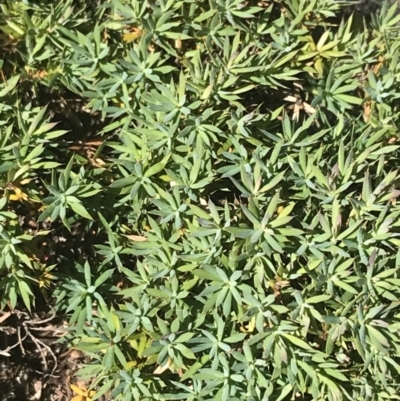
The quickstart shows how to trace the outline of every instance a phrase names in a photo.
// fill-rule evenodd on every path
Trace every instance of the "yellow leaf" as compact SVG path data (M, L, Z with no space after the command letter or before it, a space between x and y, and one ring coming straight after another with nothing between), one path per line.
M51 274L47 272L44 272L39 278L39 287L42 288L44 287L49 288L53 278L55 277Z
M87 393L86 389L82 389L77 386L73 384L70 384L70 388L77 394L78 394L78 396L86 397Z
M324 32L324 33L319 40L316 46L319 52L325 44L325 43L328 38L330 31L328 30Z
M25 201L29 199L27 194L24 193L20 188L14 187L13 190L14 190L14 194L12 195L10 195L9 199L15 201L25 200Z
M125 32L123 36L123 41L127 43L130 43L136 40L141 36L143 31L141 29L137 28L133 28L132 31L128 32Z
M160 179L166 182L169 182L173 180L167 175L163 175L159 177Z
M210 84L204 91L202 95L201 94L201 99L204 100L208 99L210 96L212 92L213 88L213 84Z
M278 214L280 218L288 216L293 209L296 203L292 202L287 206L286 207L280 206L278 209Z
M79 386L72 384L70 384L70 388L76 393L79 394L70 401L92 401L92 397L94 396L96 392L93 390L88 391L83 384L83 388L80 388Z
M242 326L240 329L240 331L247 333L248 332L250 333L254 331L256 323L256 316L253 316L249 322L247 326Z
M323 68L322 61L320 57L318 57L315 62L314 65L315 70L316 70L321 78L323 75Z
M250 321L248 325L248 330L249 332L253 332L256 326L256 316L253 316Z
M113 313L110 314L110 315L112 322L113 325L117 331L120 331L121 327L120 329L121 324L120 326L120 321L117 315Z
M134 367L137 366L137 361L129 361L125 366L126 369L129 369Z

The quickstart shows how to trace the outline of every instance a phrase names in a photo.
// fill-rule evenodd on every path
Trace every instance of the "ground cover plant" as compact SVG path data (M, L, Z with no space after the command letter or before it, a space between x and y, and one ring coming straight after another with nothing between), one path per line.
M67 322L62 340L86 355L77 375L86 387L68 382L74 401L103 399L120 401L145 400L287 401L292 400L395 400L400 398L400 273L399 136L400 114L399 16L396 3L374 4L332 0L101 0L89 2L78 0L4 0L0 5L0 343L3 368L17 352L41 351L41 371L54 378L54 351L39 335L51 312ZM63 394L40 395L37 390L35 399L62 399ZM14 317L15 328L4 329Z

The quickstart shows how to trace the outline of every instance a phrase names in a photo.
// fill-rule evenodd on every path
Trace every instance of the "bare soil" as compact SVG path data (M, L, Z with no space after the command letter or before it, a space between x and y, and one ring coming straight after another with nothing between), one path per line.
M70 386L73 382L73 375L83 360L80 352L68 348L68 344L62 340L66 333L65 328L65 322L54 314L43 313L35 314L17 310L15 311L0 311L0 401L70 401L73 397Z

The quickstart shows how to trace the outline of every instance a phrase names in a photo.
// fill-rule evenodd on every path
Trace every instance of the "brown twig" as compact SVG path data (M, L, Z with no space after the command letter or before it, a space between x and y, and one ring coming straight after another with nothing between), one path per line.
M46 327L30 327L30 330L33 330L41 332L50 332L52 333L51 337L60 337L64 336L66 332L64 330L56 329L55 330L54 326L48 326Z
M26 355L26 351L23 342L28 337L35 345L41 356L43 366L45 372L41 373L53 377L57 377L53 375L58 366L57 359L52 349L43 341L35 336L33 332L48 332L53 334L56 332L58 337L66 333L62 330L58 330L51 324L44 327L37 327L40 325L51 322L55 316L54 312L49 318L41 319L31 317L28 313L21 311L15 311L13 312L7 312L0 315L0 323L6 320L11 314L15 314L20 321L17 328L5 326L0 326L0 331L2 331L9 335L12 334L17 333L18 341L4 350L0 350L3 355L9 354L9 351L19 346L23 355ZM52 368L50 373L46 373L49 369L47 359L49 353L54 361L54 365ZM24 335L22 335L22 330L24 331Z
M51 316L45 319L41 320L30 320L26 322L30 324L28 325L38 325L46 323L54 319L55 315L54 312Z
M46 371L48 368L45 355L44 354L42 347L40 345L40 341L28 331L27 332L28 335L36 346L40 353L42 358L43 364Z
M2 350L0 350L0 353L5 355L6 354L11 350L15 348L15 347L19 345L22 346L22 342L26 339L27 335L27 333L22 339L19 337L18 341L14 344L12 346L8 346L6 349Z
M21 350L22 354L24 355L26 354L25 349L23 345L23 341L21 337L21 330L19 326L18 327L17 332L18 336L18 340ZM26 333L24 339L28 336L27 335Z

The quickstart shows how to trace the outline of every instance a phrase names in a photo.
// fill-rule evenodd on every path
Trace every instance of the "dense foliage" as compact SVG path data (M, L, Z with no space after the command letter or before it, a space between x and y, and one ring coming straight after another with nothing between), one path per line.
M0 6L1 83L0 88L0 308L38 308L50 302L59 313L69 316L68 340L91 356L91 362L78 373L98 391L93 400L110 391L114 400L255 400L399 400L400 374L400 260L399 151L400 43L396 6L386 5L375 14L352 13L351 3L334 0L177 0L25 1L5 0Z

